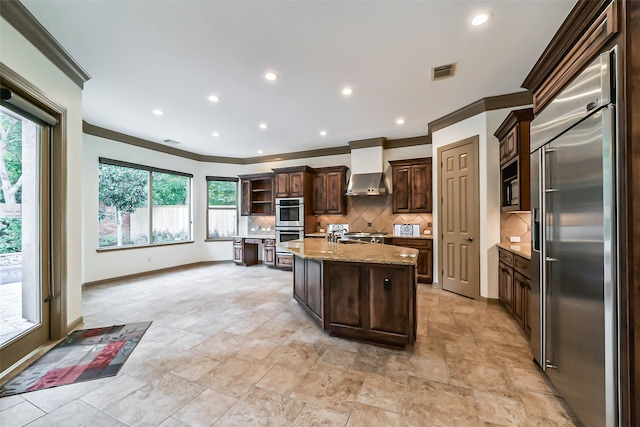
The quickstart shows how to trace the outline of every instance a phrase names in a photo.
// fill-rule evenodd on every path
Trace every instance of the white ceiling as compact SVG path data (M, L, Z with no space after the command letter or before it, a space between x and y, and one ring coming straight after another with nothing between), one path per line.
M324 1L89 0L63 1L21 0L26 7L91 76L83 91L83 118L91 124L156 142L172 139L180 142L178 148L200 154L243 158L348 145L348 141L378 137L393 139L427 135L427 123L481 98L515 92L575 2L571 0ZM430 79L431 67L457 62L456 77L434 82ZM490 11L494 17L482 27L471 27L470 20L479 11ZM275 83L264 80L265 71L274 70L281 76ZM339 90L349 84L355 91L351 97L344 97ZM215 105L206 98L215 93L222 99ZM151 113L157 107L166 113L160 117ZM407 121L402 127L394 122L401 116ZM260 121L270 124L266 131L258 128ZM329 132L325 138L318 135L321 129ZM210 136L215 130L221 135L217 138Z

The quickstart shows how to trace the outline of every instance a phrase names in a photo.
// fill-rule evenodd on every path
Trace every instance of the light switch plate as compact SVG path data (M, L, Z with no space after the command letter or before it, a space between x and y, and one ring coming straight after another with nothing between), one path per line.
M510 242L513 243L517 243L521 242L521 238L518 236L510 236Z

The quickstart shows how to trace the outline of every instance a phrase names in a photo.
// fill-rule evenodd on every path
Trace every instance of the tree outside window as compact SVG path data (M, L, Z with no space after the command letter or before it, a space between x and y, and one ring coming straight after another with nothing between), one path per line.
M213 177L207 177L208 201L207 224L207 239L228 239L237 234L237 226L238 222L237 215L238 197L237 192L238 182L237 178Z

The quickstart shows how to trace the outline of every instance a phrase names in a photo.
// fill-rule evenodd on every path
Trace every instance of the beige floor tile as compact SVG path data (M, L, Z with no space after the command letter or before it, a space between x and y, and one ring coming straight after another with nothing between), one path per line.
M155 426L161 423L177 410L203 391L204 387L170 374L167 374L107 408L106 412L127 424L141 426Z
M50 412L75 400L99 387L105 383L106 379L100 379L72 384L26 393L20 395L27 400L46 412Z
M0 424L4 427L13 427L24 426L45 415L46 413L30 402L22 400L20 403L11 406L5 409L0 412ZM0 399L0 400L1 401L7 398Z
M210 338L209 336L201 334L191 332L175 341L170 344L174 347L179 348L183 350L190 350L195 346L200 344Z
M442 427L450 427L478 426L479 420L473 396L473 390L467 388L444 384L414 377L409 377L405 399L403 414L408 417L417 421L429 422Z
M441 359L415 356L409 360L409 369L408 374L412 376L427 379L444 383L449 383L449 378L447 365L446 361Z
M392 412L401 413L403 404L406 386L392 382L378 376L366 376L357 399L357 402Z
M474 396L479 417L482 422L498 425L510 426L529 427L534 425L528 414L519 396L513 398L509 398L496 394L478 391L474 391Z
M200 378L197 383L204 386L235 397L240 397L255 385L271 369L272 365L270 362L248 358L241 356L234 356L220 364Z
M289 366L283 365L274 365L262 378L255 386L268 390L274 391L285 396L289 395L294 388L301 382L309 370L299 369L293 369Z
M296 368L308 368L314 364L315 364L326 348L326 345L322 344L316 344L306 343L292 340L284 343L271 353L268 359L275 363Z
M205 389L201 394L196 397L178 411L171 417L182 422L192 427L207 427L211 425L233 405L238 399L210 389Z
M184 363L177 366L169 372L173 374L189 381L195 382L204 375L212 370L222 362L198 354L194 354L190 358L185 360Z
M517 389L522 390L531 391L548 394L553 394L544 378L544 375L539 368L535 367L533 361L529 364L527 364L522 367L507 366L506 369L513 383Z
M332 411L319 407L307 404L295 421L292 427L345 427L350 416L348 415Z
M482 361L474 361L469 359L459 358L447 358L447 366L449 374L449 380L450 384L476 390L490 392L502 395L508 397L517 397L518 393L509 376L506 370L502 367Z
M192 350L205 356L220 361L224 361L238 352L247 342L246 337L222 331L217 333L213 336L200 344L195 346Z
M390 380L402 384L406 384L409 368L409 364L410 354L404 351L385 348L367 344L363 344L352 365L351 370L355 372L367 373L371 373L387 377Z
M295 399L270 391L258 388L253 388L234 405L221 417L216 421L215 426L236 426L240 427L251 426L280 426L291 425L301 412L305 405L304 403Z
M566 403L561 399L550 395L532 392L521 391L520 396L529 415L535 426L540 427L552 426L557 427L568 427L578 425L565 408Z
M67 404L44 416L29 424L29 426L38 427L67 426L90 426L113 427L126 427L126 424L80 400L75 400Z
M104 410L104 409L138 390L148 384L125 374L113 378L111 378L101 386L88 393L81 397L81 400L99 409Z
M19 395L14 395L12 396L11 396L0 398L0 412L1 412L9 408L25 401L26 400Z
M335 368L321 366L317 366L309 371L305 377L293 391L290 395L296 399L342 413L346 413L350 412L364 382L364 378L360 375Z
M267 340L257 339L251 341L242 348L237 354L255 359L262 360L266 358L270 354L279 346L279 343Z
M425 426L426 424L417 420L413 420L398 413L384 410L379 408L359 403L356 404L350 415L347 427L412 427Z
M326 365L337 368L345 370L349 370L353 362L356 357L356 353L351 352L343 350L332 348L327 348L322 355L318 360L318 364Z

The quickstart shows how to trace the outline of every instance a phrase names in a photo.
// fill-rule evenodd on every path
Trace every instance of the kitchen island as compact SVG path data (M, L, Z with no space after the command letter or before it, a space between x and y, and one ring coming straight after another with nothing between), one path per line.
M335 243L316 238L306 238L277 244L278 248L293 254L293 296L321 328L336 336L402 347L415 341L416 333L416 266L418 254L417 249L370 243Z

